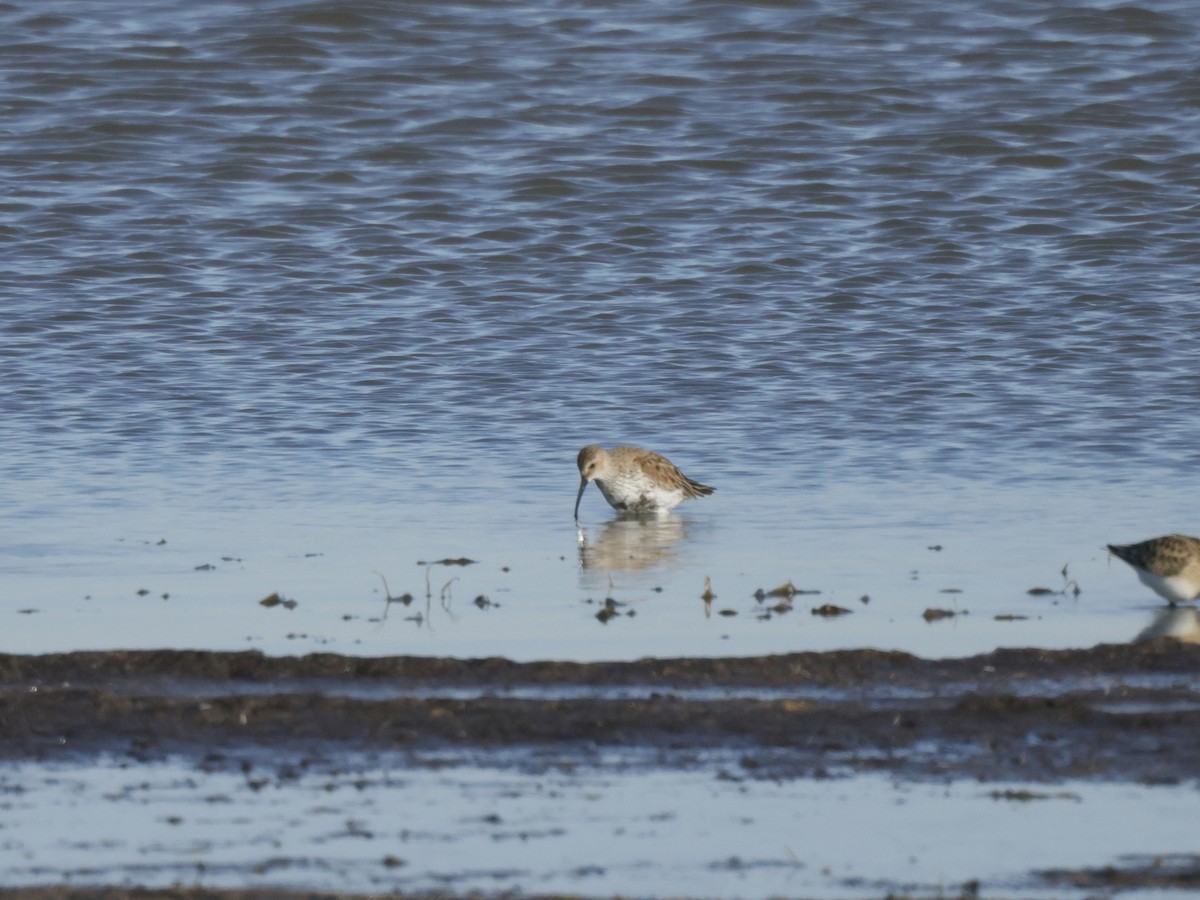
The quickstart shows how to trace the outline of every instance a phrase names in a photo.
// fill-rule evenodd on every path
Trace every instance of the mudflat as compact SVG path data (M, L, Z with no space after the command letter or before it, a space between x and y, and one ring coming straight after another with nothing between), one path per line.
M0 657L0 759L44 761L105 753L148 761L183 755L218 763L262 750L289 765L311 753L382 751L474 750L527 747L552 748L557 759L605 748L654 750L658 765L683 765L710 750L737 751L743 775L793 779L882 770L912 780L933 777L1036 781L1082 778L1168 784L1200 777L1194 737L1200 732L1200 647L1163 639L1140 644L1105 645L1085 650L1005 650L962 659L928 660L900 653L865 650L742 658L647 659L633 662L585 663L407 657L361 658L325 654L273 658L255 652L119 651Z

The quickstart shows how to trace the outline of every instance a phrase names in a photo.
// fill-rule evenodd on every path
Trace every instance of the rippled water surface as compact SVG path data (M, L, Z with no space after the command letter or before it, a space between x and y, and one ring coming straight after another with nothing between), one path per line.
M1121 564L1106 564L1102 543L1196 529L1191 500L1199 457L1200 91L1192 4L969 2L952 4L654 2L181 4L50 2L0 5L0 343L2 650L171 645L576 657L736 653L876 644L951 655L1009 644L1067 645L1130 639L1150 623L1156 602ZM585 497L582 534L570 521L577 448L591 442L651 445L719 492L662 524L613 524L595 489ZM787 582L823 593L765 621L753 591ZM1083 594L1030 598L1029 587L1063 588L1074 577ZM627 606L604 626L593 617L606 595ZM389 606L377 570L415 602ZM299 605L267 611L256 602L275 590ZM825 601L854 611L835 620L809 615ZM479 562L464 568L416 564L461 555ZM708 575L717 597L707 617L700 598ZM930 607L970 613L927 624Z

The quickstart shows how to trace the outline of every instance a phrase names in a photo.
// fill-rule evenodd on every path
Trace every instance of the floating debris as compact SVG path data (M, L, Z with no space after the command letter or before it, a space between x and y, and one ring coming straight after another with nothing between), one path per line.
M616 609L620 604L612 598L609 597L605 599L602 609L597 612L595 617L602 623L606 624L610 619L619 614Z
M487 609L493 606L497 606L500 604L493 603L486 595L480 594L473 601L478 608L482 610Z
M831 617L849 614L852 610L829 603L817 607L813 607L811 611L813 615Z
M149 594L151 590L144 588L139 588L136 593L139 596L145 596Z
M1076 802L1082 802L1082 798L1078 794L1069 791L1047 792L1037 792L1026 789L1007 789L1003 790L994 790L989 793L990 799L1023 802L1028 802L1036 800L1048 800L1052 799L1069 800Z
M940 590L940 593L947 594L959 594L963 593L962 589L956 588L945 588Z
M994 616L994 621L1020 621L1027 620L1029 617L1025 615L1011 614L998 614Z
M448 558L432 561L418 561L417 565L429 566L433 565L454 566L459 566L463 567L477 563L477 561L464 557L458 558Z
M294 609L298 604L296 600L282 597L278 592L274 592L266 597L259 601L259 604L267 608L270 608L281 605L288 609Z
M194 571L212 571L216 569L215 565L209 563L205 563L194 567Z
M737 611L729 608L725 608L718 611L718 615L729 617L737 615Z
M373 839L374 833L367 829L359 822L353 819L346 819L346 830L343 834L349 837L359 837L369 839Z
M1048 595L1063 596L1070 595L1077 598L1082 591L1074 579L1069 578L1068 569L1069 564L1065 564L1061 570L1061 574L1064 580L1064 584L1061 589L1055 590L1044 587L1035 587L1028 590L1027 593L1032 596L1044 596Z
M391 595L389 587L384 576L377 570L373 570L376 575L380 578L383 584L386 598L384 612L380 620L386 620L388 612L392 603L399 603L405 606L410 605L413 601L413 594L406 592L399 596L395 596Z
M860 597L860 603L865 605L870 603L870 596L865 594Z
M935 545L930 545L926 548L931 551L938 552L942 551L943 547L939 544L933 544Z
M960 612L945 609L933 608L927 608L923 614L923 618L928 622L931 622L966 614L965 610Z
M815 589L805 589L797 588L789 579L789 581L769 591L760 588L756 590L754 596L757 601L761 603L765 601L767 597L783 597L790 600L796 596L813 595L819 595L822 591Z

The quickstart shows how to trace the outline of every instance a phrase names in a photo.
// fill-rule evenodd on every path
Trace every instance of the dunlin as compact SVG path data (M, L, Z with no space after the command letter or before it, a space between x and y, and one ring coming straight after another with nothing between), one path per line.
M588 445L578 453L577 464L582 478L575 506L576 520L581 499L589 481L594 481L609 504L617 510L635 512L664 512L673 508L686 499L707 496L713 492L713 488L691 480L666 458L654 452L630 446L618 446L609 451L597 445Z
M1109 551L1133 567L1140 580L1172 604L1194 600L1200 595L1200 539L1177 534L1173 534L1128 545L1108 545Z

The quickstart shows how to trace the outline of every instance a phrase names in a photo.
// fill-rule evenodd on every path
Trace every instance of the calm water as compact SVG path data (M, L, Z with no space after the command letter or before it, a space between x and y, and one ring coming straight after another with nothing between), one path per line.
M19 766L0 774L5 797L6 838L0 845L0 868L9 884L129 883L262 889L270 886L393 894L399 891L561 893L571 896L795 897L876 900L884 896L957 897L960 885L978 880L982 895L1039 900L1096 896L1046 881L1034 873L1055 868L1087 868L1110 860L1123 867L1194 865L1195 790L1071 782L1060 786L895 784L880 775L783 783L714 777L712 771L654 771L621 763L540 773L468 764L439 769L376 766L295 768L291 779L201 770L177 763L127 767L104 759L89 765ZM1006 790L1030 791L1027 801L996 798ZM1179 897L1179 889L1121 896ZM725 771L741 771L733 758Z
M1071 645L1130 639L1150 624L1158 601L1101 551L1103 542L1197 528L1191 497L1200 456L1200 239L1200 38L1191 2L1052 4L985 0L952 4L639 2L481 3L89 3L0 4L0 374L0 578L0 650L159 645L585 658L759 652L871 644L953 655L1013 644ZM570 521L576 450L587 442L647 444L719 491L656 527L614 523L594 488L585 499L583 534ZM822 594L764 622L753 592L789 581ZM1029 587L1064 587L1063 563L1082 596L1030 598ZM593 615L606 595L637 612L601 625ZM378 572L416 601L387 611ZM807 611L828 600L855 612L829 621ZM970 614L928 625L920 614L932 605ZM416 563L461 555L480 561L461 570ZM272 590L299 602L294 610L257 605ZM718 597L707 618L699 596L709 575Z

